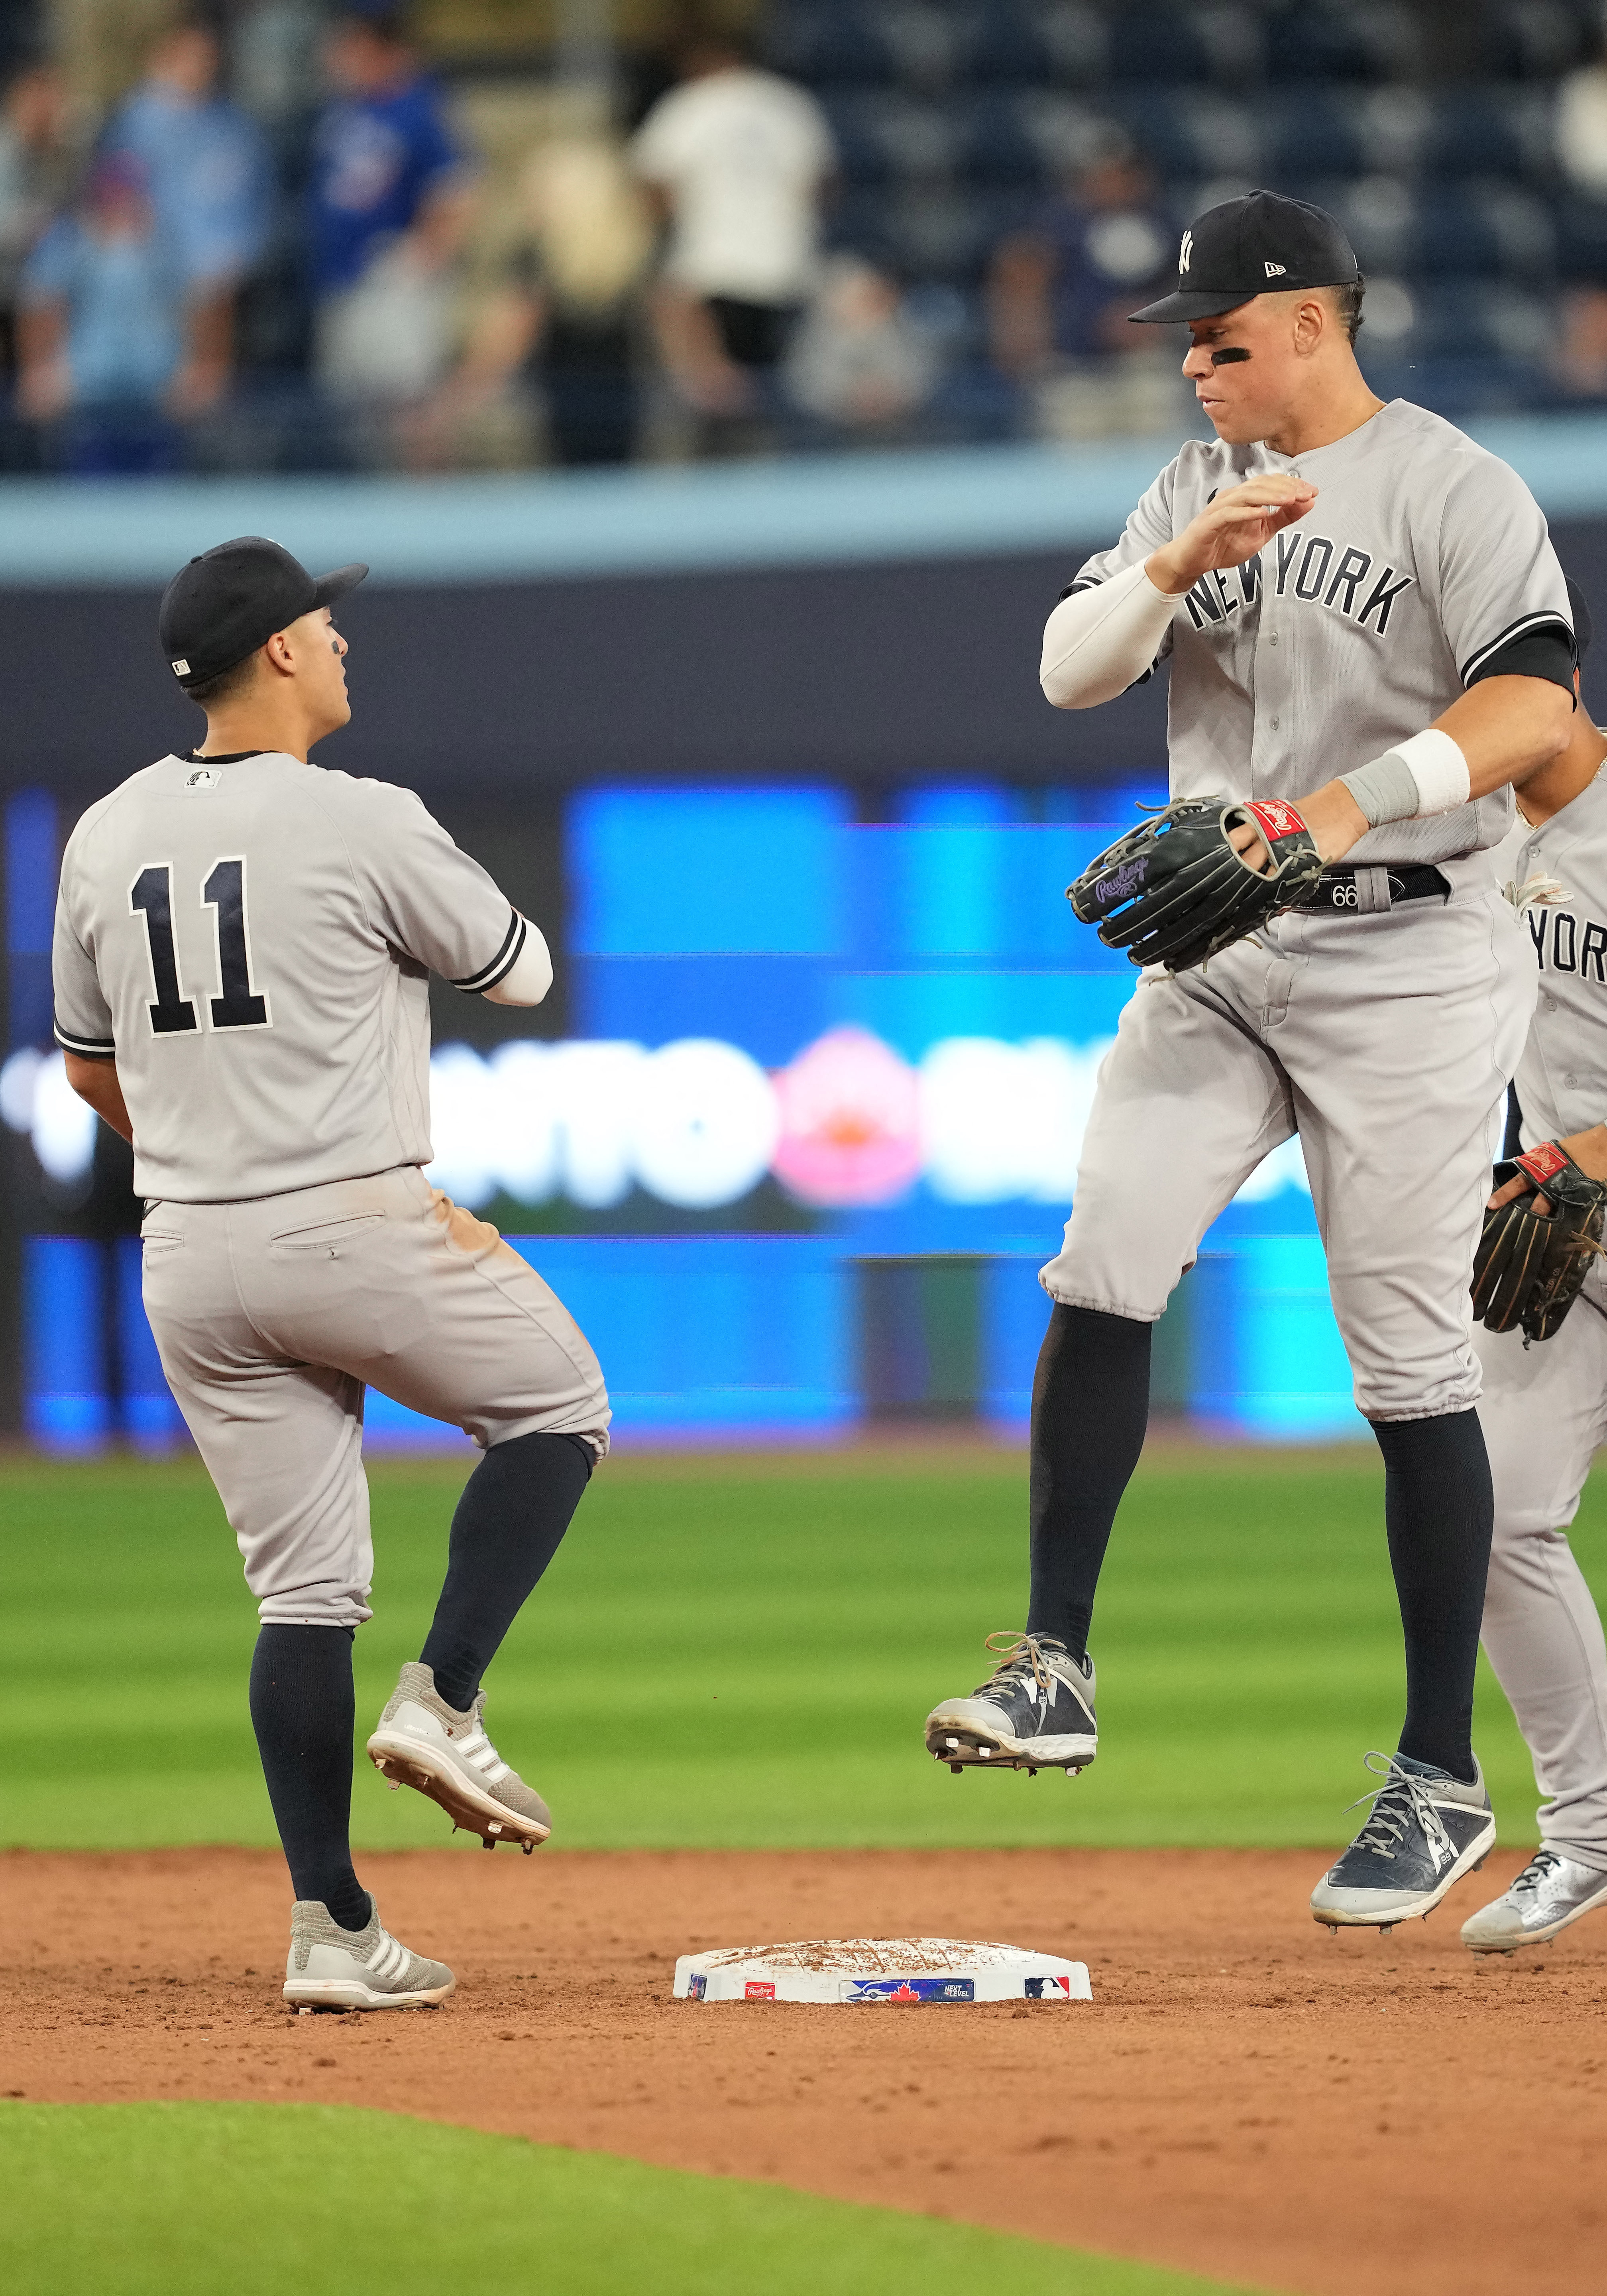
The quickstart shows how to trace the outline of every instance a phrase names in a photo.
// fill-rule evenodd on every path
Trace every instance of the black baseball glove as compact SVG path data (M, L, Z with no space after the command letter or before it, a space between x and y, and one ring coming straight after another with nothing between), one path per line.
M1316 842L1295 808L1276 800L1237 801L1213 797L1174 801L1100 854L1067 890L1078 918L1096 924L1103 942L1126 950L1135 965L1161 964L1175 973L1200 964L1222 949L1252 934L1272 915L1296 906L1315 886L1323 868ZM1271 851L1271 870L1260 873L1250 867L1230 843L1230 832L1242 825L1255 830Z
M1580 1290L1592 1259L1601 1254L1607 1187L1589 1178L1559 1144L1540 1144L1513 1160L1496 1164L1493 1180L1496 1190L1515 1177L1527 1182L1526 1193L1486 1214L1475 1261L1472 1298L1474 1317L1495 1332L1522 1327L1527 1341L1548 1340L1557 1331ZM1535 1192L1542 1192L1553 1209L1548 1218L1534 1210Z

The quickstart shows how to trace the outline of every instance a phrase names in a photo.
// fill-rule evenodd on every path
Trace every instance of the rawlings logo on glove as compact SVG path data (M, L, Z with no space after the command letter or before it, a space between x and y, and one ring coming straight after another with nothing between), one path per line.
M1105 945L1125 949L1135 965L1161 964L1173 972L1187 970L1255 931L1273 915L1295 906L1315 888L1323 866L1316 843L1296 808L1280 800L1234 802L1216 797L1177 801L1163 808L1098 856L1067 890L1075 913L1082 922L1095 922ZM1234 848L1232 832L1250 828L1268 850L1269 866L1258 871Z
M1475 1319L1498 1333L1521 1327L1527 1343L1553 1337L1579 1293L1592 1259L1603 1253L1602 1239L1607 1211L1607 1186L1590 1179L1559 1144L1548 1141L1494 1168L1496 1191L1517 1177L1527 1182L1527 1193L1486 1213L1474 1265L1472 1304ZM1552 1208L1547 1215L1534 1209L1540 1194Z

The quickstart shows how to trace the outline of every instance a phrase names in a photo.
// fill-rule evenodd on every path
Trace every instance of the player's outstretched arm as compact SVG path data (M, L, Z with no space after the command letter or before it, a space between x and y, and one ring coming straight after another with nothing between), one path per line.
M1042 690L1054 706L1065 709L1092 708L1123 693L1150 669L1164 641L1179 598L1208 570L1238 565L1257 554L1276 532L1306 514L1316 499L1316 488L1285 474L1271 473L1223 491L1182 533L1140 562L1075 591L1059 603L1046 623L1040 669Z
M67 1080L73 1090L115 1131L132 1145L133 1132L114 1059L93 1059L69 1052L64 1054Z

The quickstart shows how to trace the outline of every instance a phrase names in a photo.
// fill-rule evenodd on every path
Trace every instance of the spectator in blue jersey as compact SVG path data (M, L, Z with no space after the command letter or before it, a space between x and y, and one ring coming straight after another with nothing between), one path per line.
M1127 323L1135 299L1172 267L1175 234L1157 203L1147 168L1114 131L1022 232L1004 242L994 257L989 299L996 357L1009 372L1023 372L1051 359L1096 357L1143 346Z
M187 363L178 386L182 412L197 413L217 402L227 388L232 366L234 307L242 282L265 251L271 218L273 186L266 149L255 121L218 93L221 56L217 33L204 20L193 17L176 25L156 45L144 77L109 123L102 148L110 154L129 154L143 169L158 234L184 272L192 305L191 330L197 354Z
M446 364L451 272L469 217L467 170L444 117L439 93L407 43L399 11L350 5L332 24L325 55L335 93L316 129L311 194L312 254L316 303L315 365L322 381L344 396L398 401L418 398L436 383Z
M1127 324L1133 306L1172 273L1176 238L1143 160L1119 129L1101 131L1057 195L1042 207L1025 230L1003 242L995 253L988 284L989 327L995 362L1036 398L1038 428L1054 432L1166 426L1171 410L1152 406L1154 393L1140 388L1142 370L1156 364L1148 332ZM1171 377L1157 369L1153 378L1169 401ZM1168 347L1160 356L1160 366L1174 363Z
M171 414L187 400L185 377L194 363L193 311L182 259L159 231L143 168L130 154L117 152L97 161L78 211L57 219L23 266L19 311L19 406L27 419L56 426L57 456L66 469L84 474L143 474L174 468L179 460L180 438Z

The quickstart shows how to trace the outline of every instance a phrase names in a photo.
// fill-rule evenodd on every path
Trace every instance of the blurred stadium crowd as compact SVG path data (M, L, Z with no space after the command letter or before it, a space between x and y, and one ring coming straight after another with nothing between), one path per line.
M845 445L1176 431L1193 414L1172 346L1126 327L1126 313L1171 270L1179 230L1201 208L1257 183L1318 201L1343 218L1369 280L1361 348L1374 386L1460 415L1607 400L1607 27L1600 0L737 0L693 9L630 0L0 0L0 351L4 362L0 470L73 473L485 468L676 460Z

